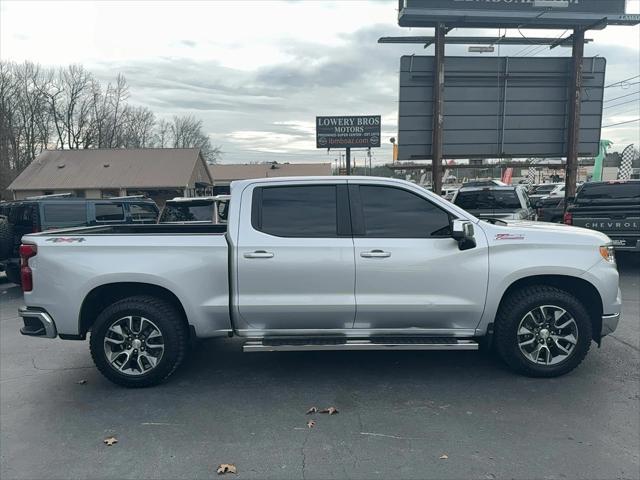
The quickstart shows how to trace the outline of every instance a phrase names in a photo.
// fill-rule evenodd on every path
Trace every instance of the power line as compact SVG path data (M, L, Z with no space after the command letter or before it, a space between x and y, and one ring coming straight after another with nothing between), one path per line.
M606 100L605 103L607 103L620 99L635 95L640 94L640 91L636 92L635 92L620 96L610 99Z
M616 107L624 105L631 103L638 102L640 101L640 99L633 99L635 100L631 100L619 103L614 105L610 105L603 107L603 109L607 109Z
M608 85L603 88L608 88L622 84L629 81L629 80L633 80L637 78L640 78L640 75L636 75L638 76L631 77L614 83Z
M636 109L623 111L624 112L616 112L608 113L608 117L606 118L616 117L638 112L638 111L637 107Z
M611 127L621 125L632 123L640 121L640 118L638 118L633 120L622 122L616 123L600 127L602 128L602 129Z

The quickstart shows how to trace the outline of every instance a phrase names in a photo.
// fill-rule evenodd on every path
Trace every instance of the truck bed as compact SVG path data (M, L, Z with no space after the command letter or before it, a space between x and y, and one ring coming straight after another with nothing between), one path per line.
M45 236L72 235L172 235L187 234L191 235L200 234L206 235L217 234L225 234L227 231L227 224L122 224L120 225L105 225L46 231L39 235Z

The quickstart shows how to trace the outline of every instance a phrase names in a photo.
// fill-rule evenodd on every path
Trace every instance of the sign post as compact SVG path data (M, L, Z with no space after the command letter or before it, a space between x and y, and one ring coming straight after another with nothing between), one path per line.
M334 148L345 148L346 152L346 174L351 175L351 148L363 148L380 147L381 127L381 115L371 115L369 116L320 116L316 117L316 147L329 149Z

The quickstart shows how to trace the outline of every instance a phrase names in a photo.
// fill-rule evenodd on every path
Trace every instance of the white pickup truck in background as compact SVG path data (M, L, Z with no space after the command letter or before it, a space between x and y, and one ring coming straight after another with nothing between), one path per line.
M154 385L168 377L184 359L191 337L239 336L245 338L244 351L414 349L476 350L480 343L494 345L508 366L527 375L547 377L565 374L580 364L592 344L615 329L622 311L618 275L609 238L602 233L568 226L527 222L484 222L429 191L405 181L367 177L306 177L249 180L232 183L227 225L205 224L127 225L73 229L24 236L20 254L25 307L20 310L24 336L81 340L90 332L90 350L97 367L109 380L130 387Z

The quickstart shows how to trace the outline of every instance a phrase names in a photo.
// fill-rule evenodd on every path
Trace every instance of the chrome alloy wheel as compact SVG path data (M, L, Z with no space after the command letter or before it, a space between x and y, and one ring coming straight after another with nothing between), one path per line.
M578 338L578 329L575 319L563 308L552 305L544 305L535 308L524 315L519 324L517 334L519 349L526 359L536 364L547 365L557 365L567 360L573 352L577 344Z
M109 365L120 373L135 376L148 373L158 365L164 353L164 339L161 331L152 321L140 316L127 316L114 321L107 330L104 341L104 351Z

